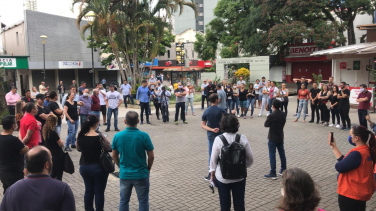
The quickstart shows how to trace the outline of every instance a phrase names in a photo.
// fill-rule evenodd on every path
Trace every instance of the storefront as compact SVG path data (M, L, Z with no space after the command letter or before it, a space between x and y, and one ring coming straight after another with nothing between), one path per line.
M286 82L292 83L294 78L300 78L303 76L309 79L313 79L313 74L322 75L322 81L327 81L332 74L331 67L332 69L332 61L325 56L316 57L312 57L309 55L320 50L314 43L305 43L307 44L302 44L298 46L289 46L289 55L285 58L286 64Z
M25 91L25 90L30 89L29 85L29 81L30 79L29 75L20 75L20 72L25 71L27 71L29 67L28 64L28 56L6 56L2 55L4 56L0 56L0 69L1 69L5 70L0 72L3 74L3 86L6 91L9 91L11 86L15 86L18 88L18 92L20 95L24 95Z
M200 67L193 67L187 68L176 66L174 67L166 68L162 71L169 76L166 78L170 78L171 82L171 84L175 84L176 83L181 82L184 84L185 84L189 81L195 85L196 86L197 86L199 81L198 81L201 77L201 72L204 71L204 68Z

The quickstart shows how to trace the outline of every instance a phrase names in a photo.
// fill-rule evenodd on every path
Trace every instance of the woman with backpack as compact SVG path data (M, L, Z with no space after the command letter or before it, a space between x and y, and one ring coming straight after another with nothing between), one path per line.
M220 128L224 135L217 136L214 141L210 162L211 181L217 186L220 200L221 211L230 211L231 207L231 194L233 197L233 205L235 211L241 210L245 210L245 206L244 202L247 171L246 168L249 168L253 162L253 154L250 145L246 136L244 135L237 134L239 126L239 122L236 116L226 114L221 118ZM232 162L228 162L223 153L232 158L239 156L240 158L237 163ZM234 150L227 150L232 149Z

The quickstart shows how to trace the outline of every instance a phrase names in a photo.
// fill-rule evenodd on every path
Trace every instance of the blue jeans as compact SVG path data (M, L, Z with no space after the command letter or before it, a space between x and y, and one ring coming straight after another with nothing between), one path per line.
M187 113L189 103L191 106L191 110L193 114L194 112L193 104L194 98L186 98L185 107L185 113Z
M268 104L269 108L269 112L272 113L272 105L273 101L277 98L269 98Z
M69 147L69 144L74 145L75 145L75 140L79 125L79 120L77 120L73 123L71 123L68 119L67 123L68 127L68 135L66 140L65 147Z
M125 108L127 108L127 98L129 97L131 101L132 105L134 105L134 102L133 97L130 93L129 95L123 95L124 105L125 103Z
M251 115L249 116L253 116L254 108L254 104L256 100L255 98L249 98L251 99L247 99L247 107L245 111L245 115L246 115L249 108L251 105Z
M239 98L238 97L234 97L234 102L233 100L231 110L233 110L236 105L237 114L239 115Z
M280 155L281 165L281 169L283 172L286 168L286 159L285 154L284 147L283 143L276 143L270 140L268 141L269 155L271 169L270 172L272 174L276 174L276 149L278 149L279 157Z
M219 197L220 201L221 211L230 211L231 207L231 194L233 199L234 209L236 211L244 211L245 209L245 205L244 201L245 193L246 179L244 178L243 180L238 182L225 184L226 183L222 183L216 179L215 178L215 183L218 188Z
M229 115L231 112L231 110L233 102L232 99L227 99L226 102L227 108Z
M111 125L111 121L112 113L114 114L114 126L116 130L118 127L118 108L113 109L109 108L108 107L107 114L108 112L107 117L107 129L109 130Z
M367 121L365 117L368 115L368 110L364 110L358 109L359 124L363 126L368 129Z
M135 187L139 203L139 211L148 211L149 209L149 186L150 188L149 176L143 179L120 179L120 200L119 211L129 211L129 203L133 187Z
M84 198L85 210L88 211L94 211L93 202L94 196L95 198L95 206L97 211L102 211L104 210L104 206L105 196L104 194L107 183L108 175L110 175L106 172L104 170L99 164L94 164L90 165L80 165L80 173L84 181L85 187L85 193Z
M305 99L300 99L299 101L298 108L297 119L299 119L301 114L302 109L303 111L303 117L304 121L306 119L307 109L307 105L308 101Z
M55 129L55 130L60 136L61 130L61 125L57 125Z
M100 123L100 117L101 111L91 111L90 114L93 115L97 116L99 121L99 123ZM98 124L97 131L99 130L99 126L101 125L99 124Z
M79 117L80 115L80 123L81 129L83 124L86 120L88 115L84 114L80 114Z

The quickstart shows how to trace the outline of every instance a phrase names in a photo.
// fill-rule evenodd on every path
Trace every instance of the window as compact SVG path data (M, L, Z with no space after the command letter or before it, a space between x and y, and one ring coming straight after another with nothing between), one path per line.
M170 50L167 50L167 55L169 59L170 57Z
M19 35L17 31L16 33L16 38L17 46L19 46Z
M200 21L199 20L198 25L204 25L204 21Z
M203 13L199 13L199 16L204 16L204 14Z

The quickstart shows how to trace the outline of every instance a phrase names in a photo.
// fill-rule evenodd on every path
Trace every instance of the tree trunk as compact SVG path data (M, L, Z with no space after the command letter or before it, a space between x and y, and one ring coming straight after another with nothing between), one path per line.
M354 29L354 24L355 14L348 22L347 27L348 43L348 45L356 44L356 39Z

